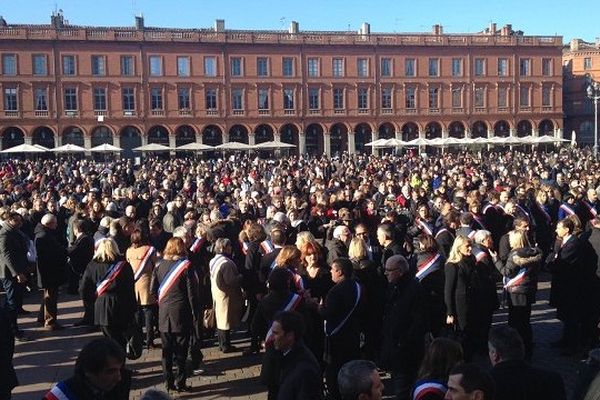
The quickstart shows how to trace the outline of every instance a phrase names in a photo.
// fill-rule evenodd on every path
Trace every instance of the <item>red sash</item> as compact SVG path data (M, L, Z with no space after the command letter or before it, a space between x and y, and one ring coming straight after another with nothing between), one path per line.
M281 311L291 311L295 310L300 303L302 299L300 295L292 293L290 297L290 298ZM265 337L265 346L270 343L274 340L274 336L272 330L272 324L271 326Z
M175 284L180 276L184 273L191 263L188 259L183 259L175 263L168 272L165 276L159 287L158 292L158 301L161 302L172 288Z
M155 248L151 246L150 245L143 257L137 269L134 273L134 279L136 282L139 280L147 266L150 259L155 253Z
M111 266L101 281L97 284L96 289L96 296L99 297L103 295L107 290L110 285L116 278L121 271L126 262L120 261Z

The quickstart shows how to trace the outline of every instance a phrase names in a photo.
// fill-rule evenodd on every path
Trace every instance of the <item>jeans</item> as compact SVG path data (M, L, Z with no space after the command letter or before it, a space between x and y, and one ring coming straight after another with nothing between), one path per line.
M11 327L14 333L18 333L18 326L17 322L18 310L22 307L23 301L23 285L17 282L16 279L11 277L12 278L6 278L0 279L2 286L6 292L5 307L9 315L9 318L12 326Z

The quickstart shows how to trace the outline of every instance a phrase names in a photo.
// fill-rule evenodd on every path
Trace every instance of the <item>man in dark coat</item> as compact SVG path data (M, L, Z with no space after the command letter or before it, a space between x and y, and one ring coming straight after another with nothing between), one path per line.
M291 311L284 311L275 316L272 327L275 349L283 353L281 361L281 368L274 372L279 374L279 386L275 389L277 393L269 393L269 399L286 400L317 400L322 399L322 380L320 366L312 352L307 348L302 339L304 328L303 318L299 313Z
M492 366L491 374L496 384L496 391L495 400L527 400L534 399L557 400L565 400L566 396L564 384L561 376L557 373L545 370L531 366L524 361L525 354L523 341L516 330L507 325L494 327L490 330L489 339L489 355Z
M23 221L22 216L15 212L10 214L2 224L0 231L0 282L6 294L5 300L5 304L16 340L27 340L27 337L18 329L17 320L17 314L22 305L23 299L23 284L27 281L26 274L26 269L28 265L27 253L28 249L28 245L25 238L19 230Z
M38 283L39 287L43 289L42 301L38 318L38 322L43 323L46 330L52 330L61 329L62 327L57 321L57 308L58 292L59 286L67 281L66 266L66 250L63 245L59 242L55 233L57 226L57 218L52 214L45 214L42 218L40 224L36 227L35 236L35 245L37 253Z
M68 289L70 294L78 294L79 281L88 264L92 259L94 252L94 240L84 229L85 222L82 220L75 220L72 228L75 235L75 240L72 245L68 247L67 252L69 260L69 287Z
M14 336L11 327L10 318L8 312L2 307L0 307L0 371L3 371L0 375L0 399L10 399L12 389L18 385L18 380L13 365L14 343Z
M380 270L383 270L385 266L388 259L393 256L400 254L404 254L405 252L400 243L395 240L394 228L390 223L385 223L378 226L377 231L377 239L382 248L381 264L379 266Z
M387 299L385 307L382 329L382 343L380 365L391 372L393 389L397 399L409 399L410 389L416 378L416 374L423 354L424 335L427 328L427 320L423 290L419 283L409 272L409 265L405 258L399 254L388 258L385 267L385 274L389 283Z
M347 244L351 238L351 233L350 228L344 225L340 225L334 228L332 241L327 242L327 248L328 252L327 259L327 264L331 266L336 259L344 257L348 257L348 248Z

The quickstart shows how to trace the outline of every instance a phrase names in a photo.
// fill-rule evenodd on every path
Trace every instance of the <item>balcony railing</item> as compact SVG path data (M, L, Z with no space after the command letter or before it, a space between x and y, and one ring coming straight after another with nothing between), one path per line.
M192 111L188 109L180 109L179 111L179 115L182 116L192 116Z
M108 114L109 113L105 110L94 110L94 114L96 117L101 116L107 116Z
M35 117L48 117L49 115L49 111L45 110L36 110L34 113Z
M151 110L151 115L154 116L164 116L165 114L164 110Z
M209 116L218 116L219 112L218 110L206 110L206 115Z
M284 115L295 115L296 113L297 112L293 109L285 109L284 111Z
M346 114L346 110L344 109L334 109L334 114L339 115L344 115Z
M77 110L67 110L63 112L66 118L67 117L74 118L79 116L79 111Z
M246 111L237 109L232 111L232 114L236 116L241 116L245 115L245 112Z
M259 115L270 115L270 110L266 109L260 109L259 111L258 109Z
M127 111L123 111L123 116L126 117L136 117L137 114L136 111L132 110L125 110Z
M19 111L4 111L5 118L6 117L19 117Z
M381 109L381 114L393 114L393 109L389 108L385 108Z

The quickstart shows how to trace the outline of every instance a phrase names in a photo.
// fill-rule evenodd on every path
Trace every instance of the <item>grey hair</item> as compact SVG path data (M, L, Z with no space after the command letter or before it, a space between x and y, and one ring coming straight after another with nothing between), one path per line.
M215 241L214 248L214 252L217 254L226 254L226 251L227 247L232 247L232 244L229 238L219 238Z
M477 230L475 234L473 239L476 244L482 244L484 240L491 236L491 232L487 230Z
M172 400L172 397L168 394L164 392L158 390L152 389L148 389L140 398L140 400Z
M47 213L42 217L41 222L42 225L46 226L49 224L56 222L57 220L56 216L50 213Z
M172 235L173 237L186 238L189 234L189 233L188 229L184 226L181 226L177 227L173 230Z
M334 239L340 239L341 235L345 232L350 230L349 229L347 226L343 225L338 225L334 230L332 235Z
M339 391L343 400L357 400L361 394L370 393L373 385L372 373L378 369L372 361L366 360L353 360L344 364L337 375L337 380L339 388Z

